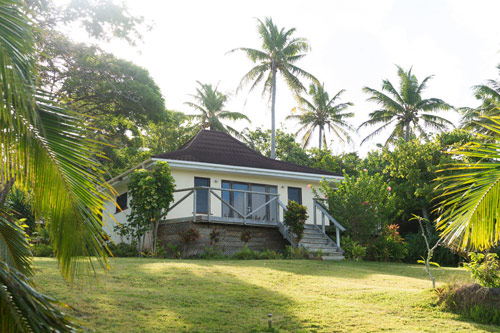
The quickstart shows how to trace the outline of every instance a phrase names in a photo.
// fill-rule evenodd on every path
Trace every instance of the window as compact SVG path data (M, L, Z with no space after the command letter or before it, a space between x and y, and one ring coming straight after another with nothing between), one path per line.
M302 193L301 188L292 187L288 187L288 200L290 201L294 201L300 204L302 204Z
M116 204L122 209L120 210L117 206L115 213L119 213L122 210L124 210L128 208L128 201L127 192L125 192L117 197L116 200Z
M196 213L208 214L208 202L209 190L207 189L198 189L200 190L196 190ZM194 186L197 187L204 186L209 187L210 185L210 178L203 178L195 177L194 182Z
M232 189L238 191L222 191L222 199L231 205L239 212L242 214L248 214L247 218L249 219L267 221L277 221L277 201L268 202L274 197L264 193L277 194L277 187L271 185L242 183L222 180L222 189ZM225 217L242 218L242 216L236 212L223 202L222 205L222 216ZM259 192L257 193L250 193L238 192L240 191L244 191Z

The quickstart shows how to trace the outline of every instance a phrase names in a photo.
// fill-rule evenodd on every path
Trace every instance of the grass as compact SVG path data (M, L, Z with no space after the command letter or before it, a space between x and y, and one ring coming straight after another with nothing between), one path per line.
M41 290L76 308L71 313L84 322L86 326L99 332L153 332L174 331L205 332L259 332L267 330L267 314L273 313L273 331L314 332L371 332L384 330L441 332L454 331L476 331L499 332L499 327L475 324L453 314L444 312L432 305L437 298L427 289L432 287L421 266L389 263L361 262L331 262L296 260L224 261L140 259L132 258L113 259L111 273L98 273L98 280L89 286L69 287L59 275L56 260L39 258L35 260L38 271L35 281ZM441 268L434 270L437 281L467 280L468 273L458 268Z

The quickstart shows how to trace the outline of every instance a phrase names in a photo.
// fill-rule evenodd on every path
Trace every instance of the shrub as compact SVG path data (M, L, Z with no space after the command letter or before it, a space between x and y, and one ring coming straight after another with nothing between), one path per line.
M222 251L212 246L208 247L208 246L204 249L206 250L197 257L200 259L226 259L227 257L222 252Z
M367 248L366 247L361 245L358 241L354 241L350 236L344 236L341 240L342 250L344 251L344 255L346 259L355 260L361 260L365 257L367 252Z
M34 244L31 249L33 256L38 257L52 257L55 255L54 252L52 245L44 244Z
M232 255L231 256L232 259L249 260L252 260L259 259L259 253L260 252L249 249L246 245L241 250L237 252Z
M268 259L272 260L277 259L283 259L283 254L278 252L267 249L266 249L259 253L259 258L257 259Z
M498 259L498 255L495 253L489 253L485 255L481 253L470 253L469 256L471 259L471 263L465 263L464 266L471 274L472 276L481 286L491 288L500 288L500 263Z
M215 246L220 240L221 231L217 231L217 227L214 227L210 233L209 234L210 242L210 246Z
M309 250L302 247L297 247L295 248L289 245L285 246L285 251L284 255L286 259L309 259L310 255Z
M180 241L184 244L188 244L193 242L200 238L200 234L199 234L198 230L197 230L193 228L190 228L179 232L179 237Z
M302 239L304 230L304 224L308 217L307 212L307 207L304 206L294 201L289 201L287 205L287 210L284 214L284 223L296 237L298 243Z
M181 253L178 246L174 244L167 244L168 251L167 251L172 258L179 259L182 257Z
M244 243L248 243L251 239L252 238L251 235L250 231L246 230L242 231L242 232L240 236L240 240Z
M332 187L329 182L323 181L320 187L320 191L328 197L328 207L330 212L347 231L355 241L360 241L364 244L380 233L380 229L384 227L393 216L394 210L394 197L388 184L384 182L383 178L380 174L370 175L368 171L361 171L358 176L350 176L344 173L344 180Z
M471 284L467 285L448 285L443 288L437 288L437 294L439 298L438 303L446 310L460 314L477 322L485 324L489 324L500 325L500 288L485 288L477 284Z
M383 232L368 248L368 257L374 260L379 261L401 261L407 255L408 251L404 244L404 240L399 234L398 230L399 226L395 224L386 227Z
M117 244L116 245L112 243L108 244L108 247L114 257L136 257L140 254L137 248L137 243L133 242L130 244L122 242Z

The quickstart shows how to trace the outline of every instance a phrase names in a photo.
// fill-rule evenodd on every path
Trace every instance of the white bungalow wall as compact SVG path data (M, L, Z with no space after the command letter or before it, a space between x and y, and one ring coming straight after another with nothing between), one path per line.
M288 186L302 188L302 204L308 208L308 213L309 217L306 223L313 224L313 192L312 187L319 187L319 181L311 181L270 177L260 175L223 173L210 170L198 170L180 169L172 167L171 171L176 185L176 189L180 189L194 187L194 177L209 178L211 187L220 188L223 180L256 184L272 185L277 187L279 198L285 205L288 201ZM127 216L130 212L130 207L122 212L115 213L116 207L114 202L108 202L105 206L104 218L105 224L105 229L115 242L127 241L114 232L113 229L117 222L122 224L127 222ZM167 217L168 219L175 218L188 217L193 215L193 195L191 195L171 211ZM211 194L211 210L212 216L221 216L221 211L222 205L220 200ZM119 195L127 191L128 178L114 186ZM174 195L174 204L189 192L176 192ZM318 210L317 214L318 218L317 223L321 225L320 214ZM329 220L325 218L325 224L329 226ZM282 220L282 209L280 208L280 217ZM220 197L221 191L216 192ZM130 203L130 194L128 198ZM311 184L311 188L307 187Z

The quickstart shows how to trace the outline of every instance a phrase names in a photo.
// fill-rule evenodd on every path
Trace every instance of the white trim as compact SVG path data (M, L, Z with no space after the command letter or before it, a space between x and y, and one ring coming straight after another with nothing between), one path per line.
M273 178L296 179L314 181L320 181L324 179L330 181L339 181L343 180L343 176L337 176L327 175L288 171L245 167L199 162L153 158L152 161L166 161L172 169L187 169L203 171L208 170L217 172L255 175Z

